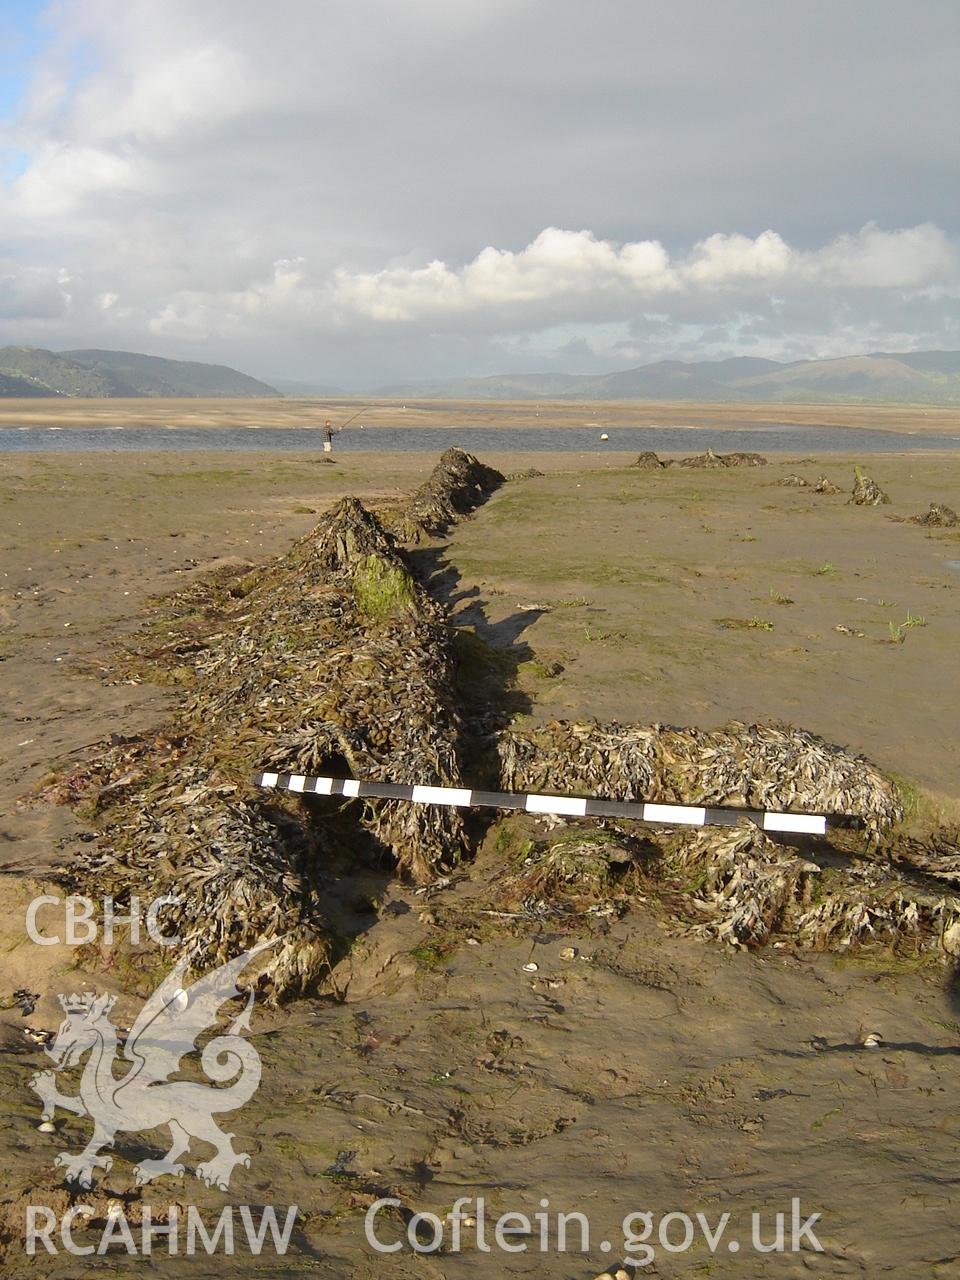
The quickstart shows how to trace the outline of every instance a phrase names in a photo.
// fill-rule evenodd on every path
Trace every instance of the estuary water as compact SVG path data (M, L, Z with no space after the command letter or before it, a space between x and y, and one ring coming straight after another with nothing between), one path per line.
M769 424L748 430L709 427L657 426L607 428L608 441L601 441L599 429L588 427L402 427L351 427L335 437L334 453L390 452L394 451L436 453L455 445L477 454L491 453L641 451L700 453L710 447L719 452L743 450L770 453L895 453L921 450L960 451L960 437L819 425ZM183 428L179 427L8 427L0 429L0 453L118 451L323 451L323 429L259 427L253 424L242 427Z

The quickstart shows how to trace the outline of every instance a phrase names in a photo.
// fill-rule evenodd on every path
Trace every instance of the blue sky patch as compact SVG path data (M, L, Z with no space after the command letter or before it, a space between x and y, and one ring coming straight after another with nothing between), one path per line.
M4 38L0 46L0 120L8 119L15 114L29 80L31 64L46 38L40 19L47 6L34 0L0 0L0 20L3 24Z

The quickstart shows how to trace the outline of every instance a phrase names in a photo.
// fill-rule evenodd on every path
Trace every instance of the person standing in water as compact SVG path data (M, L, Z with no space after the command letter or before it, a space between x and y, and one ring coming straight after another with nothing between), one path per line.
M333 428L332 421L329 419L325 420L324 435L324 443L323 447L325 453L331 453L333 445L333 435L341 433L347 426L362 414L372 407L368 405L363 407L343 422L337 428Z

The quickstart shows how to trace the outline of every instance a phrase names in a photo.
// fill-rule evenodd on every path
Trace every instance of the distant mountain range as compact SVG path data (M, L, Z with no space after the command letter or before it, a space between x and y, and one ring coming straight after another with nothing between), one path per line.
M133 397L275 397L281 393L269 385L225 366L172 360L135 353L92 349L54 352L40 348L12 346L0 349L0 397L28 396L98 398Z
M754 357L692 362L669 360L602 375L548 373L495 375L481 378L462 378L440 383L412 383L380 387L371 396L402 399L546 400L550 399L599 400L744 401L818 403L873 403L892 402L950 405L960 404L960 351L927 351L907 353L875 353L845 358L783 362ZM0 349L0 397L276 397L282 394L340 396L351 394L321 382L282 380L280 389L225 366L167 359L129 352L88 349L56 352L34 347L12 346Z
M744 401L831 403L901 402L939 404L960 404L960 351L929 351L908 353L879 353L835 359L809 360L787 363L752 357L737 357L714 361L688 362L669 360L603 375L541 374L498 375L454 380L440 384L411 384L383 387L374 393L382 397L481 399L530 399Z

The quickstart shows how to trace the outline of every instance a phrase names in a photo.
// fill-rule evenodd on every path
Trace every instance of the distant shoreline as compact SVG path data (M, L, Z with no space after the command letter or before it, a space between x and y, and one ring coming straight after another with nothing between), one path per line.
M370 409L350 424L348 431L360 430L360 425L397 428L450 426L453 418L457 426L517 429L533 427L609 429L627 427L714 427L749 431L777 425L856 428L877 431L960 437L960 407L879 404L875 405L718 403L683 401L474 401L466 400L372 401L359 397L329 399L244 397L200 399L0 399L0 428L41 427L136 430L140 428L197 429L254 426L292 429L322 427L328 418L336 426L368 405Z

